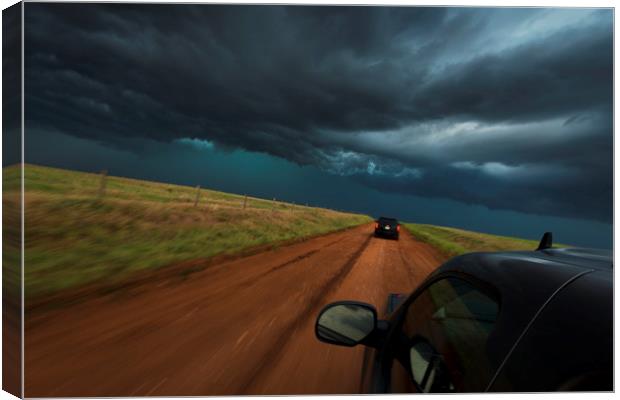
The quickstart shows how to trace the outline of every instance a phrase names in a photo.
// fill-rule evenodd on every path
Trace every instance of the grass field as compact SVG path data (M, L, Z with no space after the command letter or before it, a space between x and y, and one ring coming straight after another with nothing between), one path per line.
M255 247L292 241L354 226L370 221L370 217L247 197L245 209L243 196L201 189L199 203L195 207L197 188L107 176L104 196L99 198L101 175L30 165L25 165L25 297L31 298L98 281L118 281L139 270L162 267L183 261L208 258L216 255L237 253ZM11 177L19 172L17 166L3 169L5 188L5 207L18 199L19 187Z
M2 211L3 215L2 226L2 261L3 267L2 282L3 296L5 300L9 298L13 300L18 299L21 303L21 274L20 270L21 264L21 207L19 195L19 190L21 187L21 177L17 168L12 168L3 174L3 206Z
M528 250L534 250L538 245L538 241L480 233L455 228L421 224L405 223L404 225L416 238L433 246L448 256L454 256L470 252L487 251Z

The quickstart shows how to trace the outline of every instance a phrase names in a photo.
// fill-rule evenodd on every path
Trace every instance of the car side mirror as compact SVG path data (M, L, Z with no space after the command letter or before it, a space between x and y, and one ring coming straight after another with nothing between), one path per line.
M377 327L377 314L376 310L372 305L364 303L351 301L341 301L328 305L320 312L315 325L315 333L318 339L324 342L332 344L351 347L361 343L373 333Z

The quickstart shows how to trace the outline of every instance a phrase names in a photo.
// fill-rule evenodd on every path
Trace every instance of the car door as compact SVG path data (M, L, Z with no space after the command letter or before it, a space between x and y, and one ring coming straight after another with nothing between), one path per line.
M494 372L487 351L487 343L494 330L500 309L500 299L496 291L484 284L462 276L443 276L431 282L414 298L409 300L401 310L390 339L390 355L391 361L389 383L389 391L395 393L426 392L481 392L485 390Z

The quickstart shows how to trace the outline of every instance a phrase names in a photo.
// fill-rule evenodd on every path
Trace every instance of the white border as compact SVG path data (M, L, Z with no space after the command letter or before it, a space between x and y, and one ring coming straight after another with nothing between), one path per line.
M615 8L616 2L608 0L592 0L588 1L580 0L546 0L542 1L530 0L517 1L513 0L476 0L470 2L447 0L425 0L420 2L391 0L355 1L348 0L326 1L295 1L273 0L268 1L250 0L238 1L232 0L213 0L208 2L188 1L166 1L162 0L140 1L132 1L134 3L194 3L203 4L207 3L220 4L294 4L331 5L337 4L346 5L383 5L406 6L451 6L484 7L572 7L593 8L598 7ZM594 400L612 398L614 394L602 393L577 393L563 394L552 393L548 394L490 394L460 395L468 398L482 396L486 399L519 399L543 396L547 398L578 399L587 396L589 400ZM615 162L615 156L618 145L614 138L614 227L618 226L615 211L618 201L616 194L616 186L617 166ZM361 398L359 396L295 396L299 399L308 400L318 397L351 400ZM23 305L24 253L23 245L24 241L24 215L22 211L22 303ZM616 57L616 31L614 22L614 100L618 84L615 79ZM413 398L413 395L372 396L382 400ZM24 159L24 99L22 95L22 162ZM24 85L23 68L24 64L23 39L23 6L22 9L22 76L21 87L24 94ZM24 348L23 333L23 306L22 309L22 386L24 378L23 371L24 365L23 352ZM17 2L11 0L0 0L3 10ZM12 395L5 392L0 392L0 400L15 399ZM614 132L616 120L615 116L619 110L618 104L614 101ZM618 247L618 238L614 230L614 248ZM238 397L209 397L209 399L224 399L239 398ZM615 368L615 382L617 385L619 375L618 368ZM260 396L264 399L277 399L279 396ZM614 309L618 309L618 300L614 295ZM22 208L24 204L23 179L22 174ZM433 395L434 398L441 398L454 395ZM614 341L614 356L617 356L617 348ZM160 399L175 399L172 397L160 397ZM617 329L614 329L614 339L616 338ZM0 376L1 378L2 367L0 362ZM618 319L614 318L614 328ZM72 0L64 2L81 2ZM1 143L0 145L0 159L1 157ZM2 35L0 29L0 40ZM2 345L0 340L0 351ZM0 213L2 208L0 203Z

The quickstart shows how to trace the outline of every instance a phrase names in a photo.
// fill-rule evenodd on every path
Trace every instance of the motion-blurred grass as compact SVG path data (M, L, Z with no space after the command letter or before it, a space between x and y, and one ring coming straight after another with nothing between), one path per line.
M244 196L202 189L199 204L194 206L197 188L108 176L104 197L98 199L101 175L30 165L25 165L25 297L31 298L102 280L119 280L138 270L163 267L178 262L240 252L254 247L300 239L354 226L370 221L370 217L247 197L247 208L243 208ZM10 175L16 167L4 169L4 176ZM8 189L18 193L19 185Z
M20 194L21 180L20 170L17 166L9 169L3 168L3 187L2 200L3 206L2 211L3 215L2 230L3 235L2 246L2 282L3 296L4 302L8 299L15 304L21 304L21 198Z
M530 250L536 249L538 245L538 241L502 236L481 233L454 228L422 224L406 223L404 225L409 232L418 239L431 245L446 255L451 257L470 252L497 251Z

